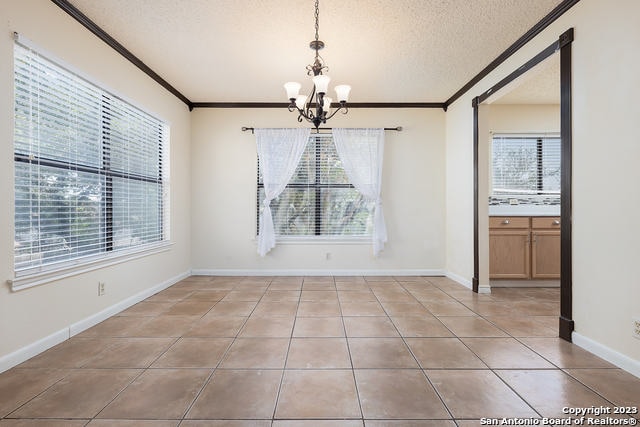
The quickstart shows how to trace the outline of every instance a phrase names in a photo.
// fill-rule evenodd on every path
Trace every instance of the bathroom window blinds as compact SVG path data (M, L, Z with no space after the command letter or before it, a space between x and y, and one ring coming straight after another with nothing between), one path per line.
M494 134L492 141L492 195L531 195L560 194L560 163L561 143L559 135L554 134L538 135L518 135Z

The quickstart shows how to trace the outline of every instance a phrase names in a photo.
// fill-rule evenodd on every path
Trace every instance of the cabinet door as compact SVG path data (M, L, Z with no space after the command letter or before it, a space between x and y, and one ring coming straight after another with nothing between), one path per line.
M489 277L497 279L528 279L530 275L530 234L528 229L516 229L514 230L490 230L489 237L489 252L490 256Z
M560 231L554 230L540 231L542 230L534 230L532 233L532 279L560 279Z

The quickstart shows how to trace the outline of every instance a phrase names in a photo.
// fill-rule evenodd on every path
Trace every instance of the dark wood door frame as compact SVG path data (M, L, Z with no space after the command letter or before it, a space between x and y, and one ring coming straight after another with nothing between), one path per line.
M474 250L474 275L472 279L473 292L478 292L479 282L479 198L478 190L479 176L478 170L479 130L479 122L478 117L480 104L508 84L556 52L560 51L560 76L561 92L560 101L561 169L561 266L560 289L561 293L559 325L559 337L571 342L571 334L574 329L574 323L572 316L572 208L571 200L572 148L572 139L571 50L571 44L574 38L573 33L573 27L559 36L558 40L549 46L492 87L472 100L473 114L473 156L474 194L473 198L474 232L473 240Z

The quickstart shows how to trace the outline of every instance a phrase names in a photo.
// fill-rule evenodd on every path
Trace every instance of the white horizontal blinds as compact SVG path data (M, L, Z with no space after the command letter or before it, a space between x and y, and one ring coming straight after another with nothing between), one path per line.
M162 140L163 134L162 125L156 120L126 103L114 98L106 99L109 114L105 119L108 123L105 139L106 150L110 175L107 181L107 195L112 199L112 227L113 249L119 249L159 241L162 237L162 178L161 174L162 156Z
M48 61L31 50L15 45L14 75L15 79L15 119L14 123L15 177L15 228L14 251L16 271L42 264L66 260L85 254L93 254L104 250L105 242L103 238L104 210L102 195L104 176L98 170L102 163L101 134L101 108L99 92L89 84Z
M560 154L561 150L560 139L559 135L506 135L494 134L492 142L492 179L493 195L520 195L559 194L560 188Z
M547 193L560 194L561 159L561 140L559 136L547 136L542 138L542 151L541 155L542 161L542 169L543 193Z
M372 218L373 204L365 199L349 182L336 151L331 134L316 134L311 136L298 166L290 182L280 196L271 202L271 207L276 235L281 236L370 236L372 231ZM258 176L258 209L260 209L259 201L264 199L264 192L261 186L262 178Z
M30 272L91 256L107 253L119 248L162 239L162 188L161 157L164 134L163 123L143 113L96 86L52 62L33 50L16 43L14 47L15 116L14 147L15 171L15 220L14 259L16 273ZM132 236L126 245L116 245L114 235L128 234ZM116 212L126 219L116 226L114 220Z

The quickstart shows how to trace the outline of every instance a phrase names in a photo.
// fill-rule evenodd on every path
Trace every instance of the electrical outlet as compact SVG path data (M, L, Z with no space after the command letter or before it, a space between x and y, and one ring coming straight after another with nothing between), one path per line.
M633 335L635 338L640 339L640 317L637 317L633 318Z
M102 296L105 294L106 290L106 283L104 282L99 282L98 285L98 296Z

